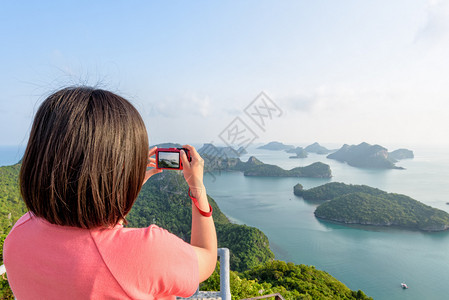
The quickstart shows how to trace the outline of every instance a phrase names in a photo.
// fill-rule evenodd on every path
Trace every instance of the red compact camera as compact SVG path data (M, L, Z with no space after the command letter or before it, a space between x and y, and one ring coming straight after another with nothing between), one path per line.
M156 148L156 169L160 169L183 170L182 163L180 156L180 150L184 150L186 154L189 162L191 158L189 150L186 148Z

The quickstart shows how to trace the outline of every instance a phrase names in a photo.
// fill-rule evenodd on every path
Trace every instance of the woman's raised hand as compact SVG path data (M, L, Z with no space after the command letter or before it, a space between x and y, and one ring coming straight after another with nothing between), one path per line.
M150 156L154 156L156 152L157 147L155 146L149 150L148 161L147 168L152 168L146 170L145 177L143 182L142 185L152 176L158 173L162 173L162 169L156 169L156 159Z
M189 149L191 159L190 163L184 150L180 150L180 154L183 167L183 174L186 181L192 191L199 189L204 189L203 181L203 177L204 161L193 146L189 145L184 145L183 148Z

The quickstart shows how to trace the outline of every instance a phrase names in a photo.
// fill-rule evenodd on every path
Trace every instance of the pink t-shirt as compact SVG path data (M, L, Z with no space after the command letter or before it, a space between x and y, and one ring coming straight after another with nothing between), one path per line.
M187 297L192 295L198 287L199 276L197 256L191 245L165 230L153 225L147 228L124 228L120 225L110 229L84 229L54 225L27 212L14 226L4 243L4 261L9 282L15 296L20 299L171 299L176 296Z

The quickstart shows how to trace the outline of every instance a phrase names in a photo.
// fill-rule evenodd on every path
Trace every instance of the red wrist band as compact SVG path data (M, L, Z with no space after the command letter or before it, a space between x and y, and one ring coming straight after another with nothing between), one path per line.
M206 217L208 217L212 216L213 209L209 203L209 212L206 212L200 209L199 206L198 200L191 194L191 191L189 187L188 193L189 197L190 197L194 204L197 208L200 214Z

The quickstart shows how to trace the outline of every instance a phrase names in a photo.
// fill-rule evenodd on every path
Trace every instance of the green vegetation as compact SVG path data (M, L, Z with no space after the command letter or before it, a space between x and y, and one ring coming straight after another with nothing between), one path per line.
M20 164L14 164L16 165L0 167L0 244L0 265L3 264L3 244L6 237L13 225L27 210L25 205L21 198L18 181L18 177L20 169ZM7 281L0 278L0 299L13 299L13 295L10 289Z
M295 195L302 196L305 200L312 201L327 201L318 206L315 212L315 216L322 219L348 224L356 224L382 226L394 226L427 231L441 231L449 228L449 214L444 211L431 207L409 197L401 194L390 193L364 185L349 185L342 183L333 182L317 187L305 191L299 183L294 188Z
M7 234L11 229L13 224L27 211L24 203L21 198L18 180L18 177L20 169L20 164L10 166L0 167L0 235Z
M286 299L372 299L364 294L361 290L357 291L352 291L342 283L324 271L316 270L314 266L298 265L276 260L272 260L256 267L243 273L231 272L230 277L232 299L239 299L271 294L275 293L279 293ZM219 290L219 266L209 279L200 286L201 290Z
M242 272L258 265L262 262L265 262L275 258L269 247L269 240L263 232L256 228L243 225L232 224L230 223L226 224L218 223L216 221L216 227L218 239L218 248L228 248L230 251L230 269Z
M303 186L299 183L295 185L293 189L294 190L294 194L298 196L303 196L303 190L304 192Z

